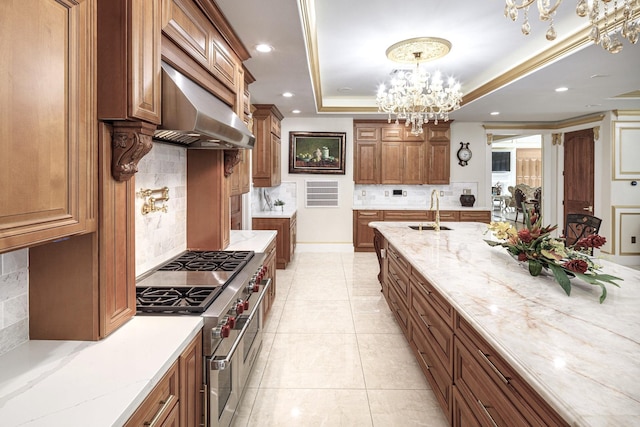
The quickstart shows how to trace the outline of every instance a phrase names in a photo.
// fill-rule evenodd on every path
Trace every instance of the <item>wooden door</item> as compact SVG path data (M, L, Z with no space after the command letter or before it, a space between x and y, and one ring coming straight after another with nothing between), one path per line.
M585 213L593 215L594 197L594 159L595 153L593 129L586 129L565 134L564 141L564 219L568 213Z

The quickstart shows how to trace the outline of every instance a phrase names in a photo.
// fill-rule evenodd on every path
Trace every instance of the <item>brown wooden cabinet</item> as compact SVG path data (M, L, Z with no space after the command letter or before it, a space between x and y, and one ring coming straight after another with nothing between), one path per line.
M254 126L254 134L256 138L255 146L252 151L252 174L254 187L272 187L280 185L281 181L281 127L280 122L284 117L275 105L267 104L254 104L255 110L253 114Z
M107 336L135 315L135 185L134 178L123 182L115 181L111 175L111 152L113 127L100 123L98 143L100 161L98 165L99 187L99 227L97 232L30 248L29 308L30 338L37 339L96 340ZM69 309L69 301L73 301L73 310Z
M427 134L427 148L428 166L427 170L426 183L436 185L446 185L450 183L450 123L439 123L438 125L430 124L424 129Z
M412 135L409 129L402 125L389 124L385 121L373 120L355 120L354 125L355 144L354 153L354 180L356 184L448 184L450 172L450 133L449 129L450 123L441 123L437 125L430 123L424 126L425 132L421 135Z
M370 252L374 250L374 230L369 225L370 222L383 220L382 211L360 210L353 210L353 237L354 249L357 253L363 251Z
M161 25L161 0L114 0L98 2L98 118L104 120L140 120L156 124L161 124L161 79L160 74L161 55L160 51Z
M382 238L381 247L386 248L383 264L383 292L391 310L412 347L417 361L436 396L443 411L454 427L479 426L565 426L569 425L550 406L453 307L443 295L389 243Z
M276 242L276 267L279 269L285 269L287 265L291 260L295 249L297 234L297 216L295 213L289 218L252 218L253 229L258 230L273 230L277 231Z
M263 300L262 307L264 320L266 319L275 301L277 292L276 279L276 238L269 245L265 251L266 257L264 264L266 266L267 270L264 280L271 279L272 283Z
M0 46L4 79L0 79L0 103L3 107L0 117L0 180L2 187L0 194L0 253L6 252L75 234L90 232L96 229L96 196L97 174L95 169L97 136L95 96L96 80L95 44L97 0L85 0L76 2L52 2L30 1L7 4L0 19L0 25L3 42Z
M203 424L203 404L202 332L200 331L169 369L159 382L144 400L125 424L125 427L155 426L170 427L197 427Z
M353 210L353 237L354 251L359 252L370 252L374 251L374 230L368 226L371 221L392 221L431 222L435 221L436 210ZM440 220L443 222L455 222L462 221L483 222L490 223L491 211L472 211L440 210Z
M203 395L204 391L202 344L202 331L200 331L179 357L179 372L180 380L179 401L180 411L179 424L175 424L184 427L198 427L202 425L204 413L203 404L204 400Z

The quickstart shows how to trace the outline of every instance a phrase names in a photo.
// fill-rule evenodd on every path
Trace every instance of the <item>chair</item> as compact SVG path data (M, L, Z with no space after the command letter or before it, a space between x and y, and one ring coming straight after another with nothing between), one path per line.
M540 208L542 195L541 194L541 187L536 187L533 194L534 212L535 210L536 215L540 216Z
M526 196L522 188L516 187L514 191L515 205L516 209L516 213L515 222L517 222L519 213L523 212L523 208L526 209L526 200L527 202ZM524 214L523 216L523 224L524 222Z
M601 219L590 215L582 214L567 214L564 233L565 237L565 246L573 246L577 241L586 236L598 233L602 220ZM590 253L592 254L593 250L591 248Z

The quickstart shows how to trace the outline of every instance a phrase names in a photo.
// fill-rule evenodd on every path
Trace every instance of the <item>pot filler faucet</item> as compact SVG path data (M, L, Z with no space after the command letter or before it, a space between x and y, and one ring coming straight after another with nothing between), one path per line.
M439 193L437 189L433 189L431 193L430 210L433 210L434 198L435 195L436 203L436 212L434 228L435 231L440 231L440 224L439 203Z

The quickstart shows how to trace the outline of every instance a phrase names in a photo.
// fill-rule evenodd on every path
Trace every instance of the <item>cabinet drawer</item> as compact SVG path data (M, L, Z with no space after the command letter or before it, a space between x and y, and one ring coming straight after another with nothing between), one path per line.
M395 127L386 127L382 128L381 133L381 141L402 141L404 136L403 132L403 128L399 126Z
M409 322L410 320L406 306L401 297L399 296L395 287L391 285L388 288L388 297L387 301L389 306L404 334L408 340L410 336L409 329Z
M130 418L125 425L125 427L136 427L146 425L160 425L167 420L178 403L179 383L179 376L178 361L176 361Z
M418 292L417 297L422 298L430 304L439 315L446 326L453 330L454 326L455 310L444 298L439 292L435 290L431 284L416 270L412 268L411 273L412 292Z
M388 263L388 275L390 283L395 289L405 306L408 306L409 302L409 289L410 285L409 274L409 266L403 259L398 257L396 253L390 249L387 252L389 258Z
M411 338L410 343L416 357L418 363L431 386L445 414L449 417L451 405L452 393L452 386L451 373L440 363L439 359L435 354L434 349L430 344L430 340L415 323L411 329ZM450 332L452 342L454 335Z
M412 280L412 288L410 296L410 313L413 318L413 331L418 333L418 330L425 339L424 341L431 349L432 356L438 357L439 362L443 365L447 372L449 377L452 377L453 367L453 331L440 316L428 301L429 297L423 294L422 290L418 289Z
M459 211L448 211L444 210L446 211L440 211L440 220L443 221L454 222L458 222L460 219L459 215ZM435 216L435 211L434 213L434 218Z
M508 364L465 320L458 316L456 322L456 343L456 352L459 347L464 347L475 360L475 368L482 368L483 387L490 383L508 399L512 408L516 408L527 420L528 424L539 425L568 426L568 425ZM459 357L455 355L454 370L458 367ZM479 369L476 375L480 375ZM456 373L456 378L460 374Z
M429 211L414 211L410 210L408 211L384 211L384 221L429 221Z
M489 223L491 219L491 212L487 211L460 211L460 222L480 222Z
M356 141L379 141L379 133L380 129L376 127L356 127Z

